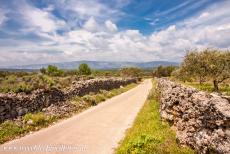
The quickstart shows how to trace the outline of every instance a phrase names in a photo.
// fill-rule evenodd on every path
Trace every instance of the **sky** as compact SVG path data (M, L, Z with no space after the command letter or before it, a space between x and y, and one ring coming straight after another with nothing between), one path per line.
M168 61L180 62L188 50L205 48L209 47L225 49L229 49L230 45L230 0L54 0L0 0L0 66L22 65L72 61L83 60L106 61L132 61L136 62L155 61L159 60Z

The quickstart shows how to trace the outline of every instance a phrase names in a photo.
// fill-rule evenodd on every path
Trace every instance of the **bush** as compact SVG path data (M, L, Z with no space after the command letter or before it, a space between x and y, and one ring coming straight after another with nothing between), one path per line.
M52 76L62 76L64 73L65 72L57 67L58 66L49 65L46 69L44 68L40 69L40 71L42 74L46 74Z
M32 86L27 84L23 82L19 84L20 85L15 86L15 89L14 87L13 92L18 93L22 92L29 93L33 90L33 87Z
M26 122L29 122L27 121L32 120L32 124L30 125L35 126L37 126L42 127L48 125L52 120L53 122L54 118L55 117L47 116L43 113L41 112L37 112L39 113L33 113L35 114L29 113L28 112L25 116L24 114L23 120Z
M51 77L47 76L42 76L42 78L43 82L44 82L49 86L47 87L51 87L56 84L55 83L55 82ZM43 83L43 84L44 84L45 83Z
M91 74L91 70L89 66L85 63L84 63L80 64L80 65L78 69L79 69L79 74L82 75L90 75Z
M90 95L86 95L82 97L84 101L92 105L96 105L96 102L94 97Z
M99 94L95 95L95 101L97 105L99 103L106 100L106 96L105 96L102 94Z

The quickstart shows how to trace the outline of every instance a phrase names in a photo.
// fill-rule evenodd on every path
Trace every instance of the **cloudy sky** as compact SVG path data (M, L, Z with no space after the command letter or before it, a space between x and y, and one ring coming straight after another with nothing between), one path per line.
M226 48L230 48L230 0L54 0L0 0L0 66L32 64L81 60L122 61L150 61L154 60L181 61L187 50L197 48L211 47Z

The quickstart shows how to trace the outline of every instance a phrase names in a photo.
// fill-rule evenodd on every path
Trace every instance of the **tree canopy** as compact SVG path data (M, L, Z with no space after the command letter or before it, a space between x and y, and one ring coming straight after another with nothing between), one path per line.
M193 78L199 78L200 83L204 82L205 80L210 79L213 81L214 90L218 92L218 87L219 83L220 83L229 78L230 78L230 52L216 49L210 49L210 48L200 51L195 50L188 52L184 59L180 68L180 73L182 76L184 72L187 76L195 77Z
M78 70L80 75L90 75L91 73L91 68L87 65L89 64L83 63L81 65L80 63Z
M46 68L41 68L40 71L41 73L46 74L52 76L60 76L64 74L64 71L60 69L56 66L52 65L50 65Z
M171 73L177 68L174 66L158 66L153 72L153 76L158 77L167 77L171 76Z
M142 71L140 68L134 67L126 67L121 69L120 68L120 72L119 70L121 76L132 77L139 77L141 75Z

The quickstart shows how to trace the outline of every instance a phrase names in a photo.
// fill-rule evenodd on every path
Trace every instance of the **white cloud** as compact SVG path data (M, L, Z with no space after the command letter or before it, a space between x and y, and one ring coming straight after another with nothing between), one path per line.
M29 41L13 39L6 40L0 40L0 65L9 65L33 63L40 63L64 61L79 60L92 60L115 61L142 61L161 60L180 61L188 49L210 47L229 48L230 32L230 12L228 7L230 2L225 2L214 5L206 9L202 12L190 18L160 31L154 32L147 36L141 33L139 30L131 29L121 31L115 24L113 19L106 19L102 20L98 17L103 9L95 9L90 13L78 9L77 11L81 13L87 20L80 26L70 30L69 29L62 34L55 33L57 30L69 25L67 23L59 23L59 19L55 17L47 10L43 10L29 7L23 14L28 22L32 32L35 30L36 34L45 39L40 42ZM82 4L83 8L87 6ZM95 15L91 16L94 11ZM20 58L20 62L16 60ZM103 7L99 5L98 8Z
M100 29L100 28L99 24L95 21L94 17L90 17L85 23L83 26L83 28L89 31L94 32L101 30Z
M55 30L59 29L65 26L65 22L62 20L58 19L55 17L49 12L50 8L47 10L42 10L33 6L30 5L26 3L23 3L23 5L20 5L19 8L19 12L24 20L21 22L25 22L26 25L33 29L37 29L42 32L55 32Z
M90 17L94 17L95 19L104 20L111 18L113 18L113 20L115 20L119 18L119 16L123 15L123 13L115 8L104 4L106 4L107 3L103 3L97 0L89 0L85 1L73 0L65 0L61 1L56 1L55 4L57 8L61 11L62 15L68 18L75 19L81 19L86 20L90 18ZM120 2L115 1L117 5ZM123 3L124 5L129 3L125 2L127 3ZM122 1L128 1L126 0L119 0Z
M105 23L106 28L111 32L116 32L117 31L117 27L112 21L108 20L106 20Z
M209 16L211 14L207 12L205 12L201 14L198 18L199 19L205 18Z
M0 26L7 20L6 13L6 11L0 8Z

